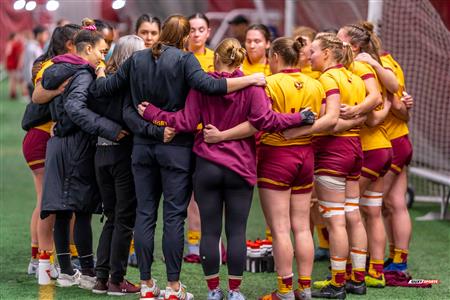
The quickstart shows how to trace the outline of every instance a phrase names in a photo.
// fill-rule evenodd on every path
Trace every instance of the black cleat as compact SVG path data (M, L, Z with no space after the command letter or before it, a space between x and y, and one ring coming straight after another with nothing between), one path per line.
M345 286L337 287L331 284L329 284L320 290L318 290L312 291L312 297L315 298L340 299L345 299L346 297L346 293Z
M384 267L385 268L393 262L393 259L391 258L387 258L384 262L383 268Z
M365 281L360 282L356 282L352 280L348 280L345 285L345 289L347 293L349 293L359 295L365 295L367 291Z

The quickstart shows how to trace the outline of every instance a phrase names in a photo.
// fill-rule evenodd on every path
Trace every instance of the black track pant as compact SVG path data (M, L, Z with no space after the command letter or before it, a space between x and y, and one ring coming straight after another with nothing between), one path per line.
M137 200L135 231L134 237L137 257L141 280L149 280L151 276L151 268L153 261L155 230L161 193L164 197L163 206L163 238L162 243L168 281L178 281L180 276L183 250L184 246L184 222L187 215L187 209L192 192L192 176L193 164L192 149L188 147L158 144L146 145L135 144L133 147L132 164Z
M229 275L238 276L242 276L245 264L246 256L246 227L252 200L253 192L253 187L248 184L241 176L227 168L216 164L201 158L197 156L194 178L194 188L195 198L198 204L201 218L201 229L200 254L202 261L203 272L207 276L219 273L220 261L219 241L222 230L222 222L223 210L225 210L225 231L227 239L227 263Z
M126 273L128 256L136 214L136 200L134 184L131 169L131 146L125 145L118 145L114 146L97 146L95 161L95 168L97 180L102 200L104 213L106 220L99 241L97 251L96 278L107 280L110 273L112 283L118 284L123 280Z
M92 239L91 214L87 213L75 212L75 214L71 211L62 211L60 212L56 212L56 218L54 228L54 238L56 251L61 270L62 273L72 275L74 271L71 264L69 247L70 241L70 222L73 214L75 215L74 234L74 239L78 254L83 275L84 274L93 275L93 271L94 265L93 260Z

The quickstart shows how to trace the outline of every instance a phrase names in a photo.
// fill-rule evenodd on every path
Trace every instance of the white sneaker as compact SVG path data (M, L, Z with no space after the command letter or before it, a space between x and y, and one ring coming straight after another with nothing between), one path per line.
M81 276L82 276L80 271L79 270L75 270L75 272L73 275L63 274L65 273L60 273L56 281L56 285L59 287L69 287L77 285L81 284L80 283Z
M92 290L94 287L96 283L96 278L95 276L81 275L80 277L79 286L80 288L88 290Z
M160 295L161 295L161 291L156 282L158 282L154 279L152 279L153 283L153 285L154 286L150 287L145 284L141 284L140 287L141 288L140 293L140 300L155 300L159 299Z
M194 298L193 294L186 292L186 286L184 285L180 282L180 287L178 291L175 291L171 288L166 286L164 299L167 300L171 299L170 300L174 299L179 300L193 300Z
M31 258L28 267L27 274L30 275L36 274L38 273L37 269L38 271L39 260L37 259Z

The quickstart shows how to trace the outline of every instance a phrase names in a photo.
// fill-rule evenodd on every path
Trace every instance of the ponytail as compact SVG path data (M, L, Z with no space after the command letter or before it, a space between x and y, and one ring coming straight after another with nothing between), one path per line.
M240 66L243 62L245 58L246 54L246 49L242 48L240 43L237 39L231 38L226 38L218 45L215 51L215 55L218 55L220 62L227 66L236 68Z
M322 50L329 49L333 57L338 63L343 64L348 69L353 62L353 54L350 43L343 42L338 38L336 34L332 33L319 33L314 40L318 40L320 42L320 46Z
M290 66L294 66L298 64L301 49L306 45L306 40L302 37L297 37L295 40L290 38L285 37L281 37L274 40L272 44L270 49L271 53L277 53L282 59L285 64Z
M348 36L350 37L350 44L359 47L361 51L369 54L376 60L381 64L381 61L378 53L381 45L381 43L375 33L373 32L374 26L371 22L361 22L358 24L352 24L344 26L343 28Z

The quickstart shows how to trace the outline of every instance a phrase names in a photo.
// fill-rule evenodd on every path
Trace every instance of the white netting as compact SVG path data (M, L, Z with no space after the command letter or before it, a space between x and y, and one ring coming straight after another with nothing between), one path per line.
M421 167L433 170L446 176L450 176L450 39L450 33L446 28L432 4L427 0L384 0L381 33L384 48L393 54L404 70L406 81L406 90L415 98L415 105L409 125L411 138L414 146L413 166ZM427 185L426 190L434 189L432 185ZM431 190L430 194L436 194Z

